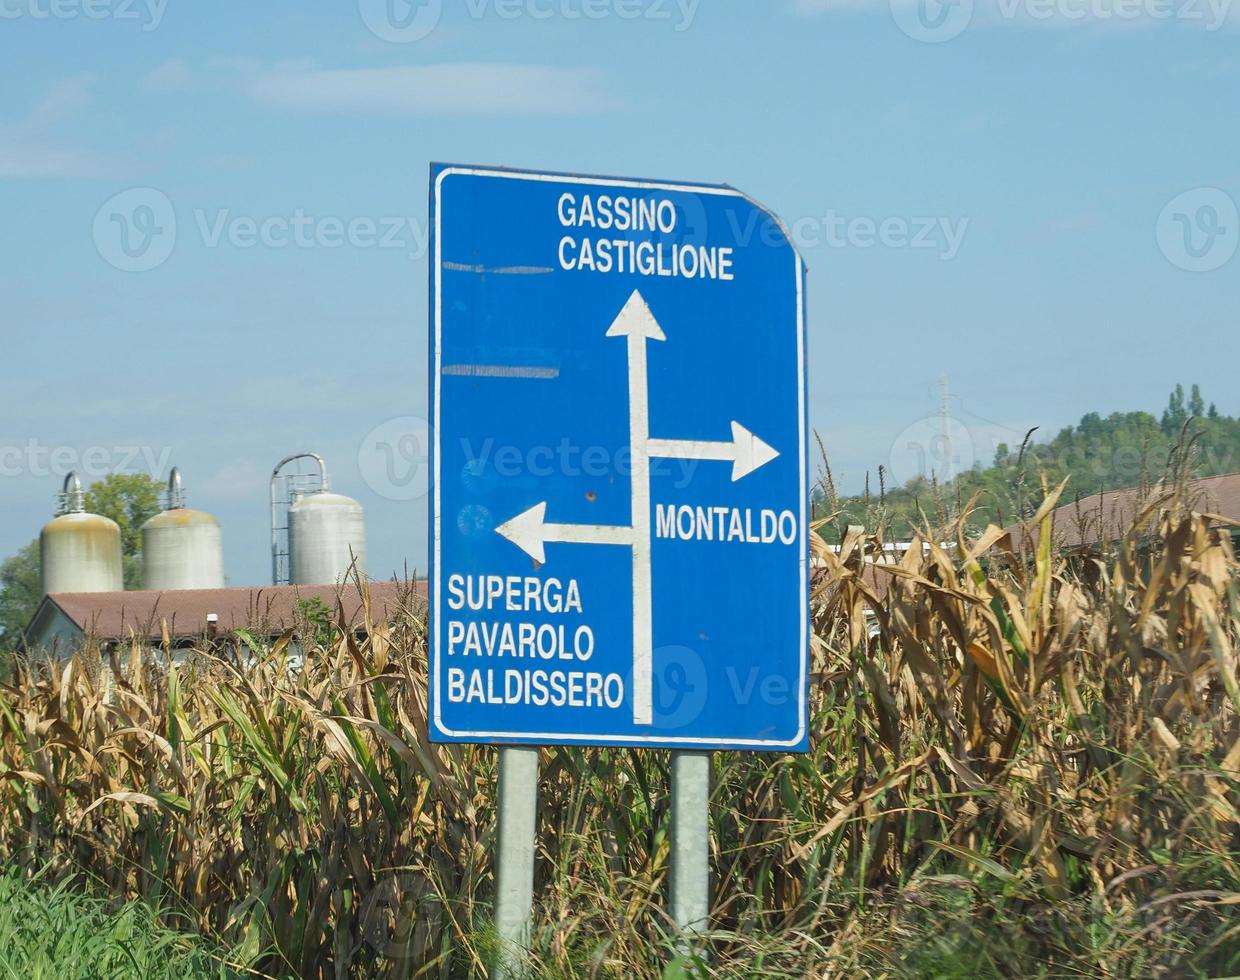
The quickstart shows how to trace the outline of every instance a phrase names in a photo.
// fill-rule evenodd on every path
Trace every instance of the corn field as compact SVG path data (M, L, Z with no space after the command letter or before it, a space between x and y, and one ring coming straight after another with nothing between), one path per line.
M970 539L960 526L927 532L898 564L875 566L882 538L853 529L836 552L815 538L811 753L801 756L716 753L711 818L715 905L708 948L673 967L666 900L669 759L667 753L549 748L543 751L532 970L542 977L1222 976L1240 973L1240 595L1229 527L1192 509L1180 490L1151 504L1109 556L1056 555L1047 526L1058 492L1051 492L1019 541L994 528ZM427 736L425 614L412 589L398 618L356 630L340 621L326 638L290 633L269 644L240 631L175 663L137 644L102 656L91 644L70 662L23 665L0 693L0 861L90 883L119 899L141 898L231 951L227 970L264 976L452 978L485 975L495 945L487 922L494 881L496 750L431 745Z

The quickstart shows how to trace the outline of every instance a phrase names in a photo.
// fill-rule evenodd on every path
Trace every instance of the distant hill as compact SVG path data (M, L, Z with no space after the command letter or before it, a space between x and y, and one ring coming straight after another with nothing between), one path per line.
M815 492L815 510L820 516L837 515L823 531L828 540L837 540L842 529L854 523L875 531L881 525L888 540L906 539L917 526L943 526L956 517L975 494L980 496L968 524L978 530L990 522L1004 526L1033 513L1043 497L1042 476L1052 488L1068 476L1064 502L1106 490L1137 486L1179 473L1202 477L1240 471L1240 419L1221 415L1213 404L1206 404L1196 384L1187 395L1178 384L1161 416L1140 412L1085 415L1077 425L1064 428L1048 442L1030 438L1024 447L999 444L991 466L979 466L942 485L930 476L916 478L899 487L887 487L881 471L867 478L868 493L844 498L834 494L829 475Z

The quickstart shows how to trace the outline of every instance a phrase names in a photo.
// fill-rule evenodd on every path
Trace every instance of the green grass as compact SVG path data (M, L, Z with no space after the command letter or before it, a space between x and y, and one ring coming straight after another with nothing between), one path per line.
M119 907L76 890L68 884L52 885L37 876L31 880L13 868L0 871L0 980L184 980L200 980L238 976L223 964L223 957L197 937L180 934L158 925L152 909L136 901Z

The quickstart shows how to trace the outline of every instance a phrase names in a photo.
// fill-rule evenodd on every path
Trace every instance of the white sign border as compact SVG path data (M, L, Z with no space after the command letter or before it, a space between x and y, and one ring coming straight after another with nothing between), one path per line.
M807 725L807 683L809 648L809 561L808 514L809 498L807 422L806 418L805 323L803 262L789 236L785 235L793 254L796 291L798 373L798 450L801 476L800 529L802 552L799 563L801 601L800 662L797 688L798 726L794 739L775 740L692 737L510 732L457 731L446 728L440 718L440 656L434 656L433 669L428 673L433 726L447 738L499 744L576 744L606 746L721 746L754 750L792 748L805 740ZM499 169L448 166L437 174L434 190L435 221L433 413L434 445L432 534L433 538L433 578L442 576L441 543L441 439L442 271L442 186L448 176L459 175L555 183L608 186L647 191L654 190L739 197L773 218L768 210L737 189L717 186L667 183ZM440 607L441 591L435 580L427 583L433 592L432 623L427 639L428 658L436 646L441 626Z

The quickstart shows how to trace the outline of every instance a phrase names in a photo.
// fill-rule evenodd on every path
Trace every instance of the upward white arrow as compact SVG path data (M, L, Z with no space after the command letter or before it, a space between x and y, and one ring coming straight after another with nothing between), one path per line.
M632 701L635 725L649 725L653 723L651 521L649 457L702 459L733 462L732 478L735 482L779 456L778 452L736 421L731 421L731 442L649 439L647 348L648 341L666 341L666 336L640 292L635 289L607 331L606 337L627 337L630 447L631 459L631 526L548 524L545 519L547 503L543 501L498 526L495 531L541 563L546 561L545 544L551 542L629 546L632 550L634 649Z
M647 339L661 341L666 341L666 336L639 291L635 289L605 334L609 337L626 336L630 338L630 351L634 345L634 341Z

